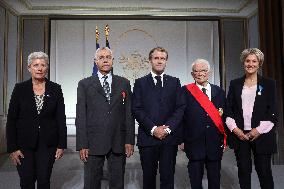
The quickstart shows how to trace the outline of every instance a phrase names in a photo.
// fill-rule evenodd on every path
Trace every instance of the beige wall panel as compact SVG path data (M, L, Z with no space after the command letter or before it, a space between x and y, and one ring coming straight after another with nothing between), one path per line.
M167 49L169 53L169 58L166 73L180 78L182 85L193 82L189 70L193 59L200 57L208 59L212 65L213 71L212 77L210 81L219 85L219 50L218 25L217 21L172 21L150 20L53 20L51 23L51 62L50 79L61 84L64 94L68 127L68 134L75 134L74 120L76 112L76 89L79 80L92 74L93 61L96 48L95 35L96 26L98 26L100 34L100 46L105 46L105 36L104 28L107 23L110 28L110 37L109 35L110 46L114 53L114 74L120 75L130 79L132 86L136 78L146 75L150 72L150 67L148 61L148 54L151 49L156 46L161 46Z

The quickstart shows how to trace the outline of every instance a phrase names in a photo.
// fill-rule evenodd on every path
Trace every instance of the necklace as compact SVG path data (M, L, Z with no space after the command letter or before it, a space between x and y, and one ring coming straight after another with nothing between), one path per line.
M256 81L257 80L253 79L247 78L246 80L247 82L251 82L252 83Z

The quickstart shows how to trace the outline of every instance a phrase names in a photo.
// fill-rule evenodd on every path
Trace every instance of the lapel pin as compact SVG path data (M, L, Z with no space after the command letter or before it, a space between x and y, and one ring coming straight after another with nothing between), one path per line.
M218 110L220 116L224 115L223 114L223 110L224 109L220 108Z
M258 93L256 94L261 95L262 93L263 87L260 85L258 87Z
M125 101L126 95L125 91L123 91L121 92L122 96L122 102L124 105Z

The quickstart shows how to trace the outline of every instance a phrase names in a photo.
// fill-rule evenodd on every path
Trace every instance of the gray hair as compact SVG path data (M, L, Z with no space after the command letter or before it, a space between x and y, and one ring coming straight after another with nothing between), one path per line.
M241 63L245 63L244 62L247 57L247 56L251 55L255 55L257 58L260 64L260 66L263 64L264 60L264 55L261 50L260 50L257 48L250 48L243 50L240 56L240 59Z
M113 53L111 49L108 47L101 47L97 49L95 53L95 59L96 61L98 57L97 56L99 52L99 51L104 50L108 50L113 58Z
M195 64L199 63L203 63L207 65L208 69L209 72L210 70L210 64L207 60L199 58L197 59L193 62L191 66L193 72L193 66L194 68Z
M45 63L48 64L49 64L49 58L47 54L43 52L39 51L41 52L32 52L28 57L28 66L29 66L31 65L33 60L38 59L44 59Z

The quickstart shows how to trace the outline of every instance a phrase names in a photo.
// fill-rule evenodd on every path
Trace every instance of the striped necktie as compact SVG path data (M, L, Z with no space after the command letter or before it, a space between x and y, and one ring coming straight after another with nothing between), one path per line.
M104 79L103 84L103 88L108 102L110 105L110 88L109 84L107 80L108 76L106 75L104 75L103 78Z

